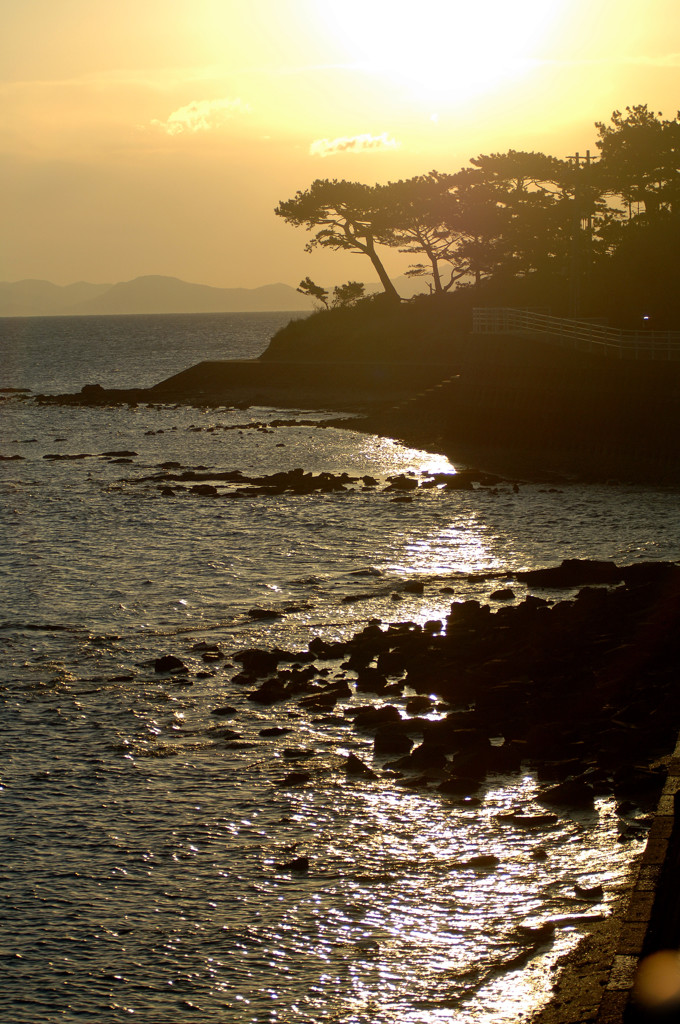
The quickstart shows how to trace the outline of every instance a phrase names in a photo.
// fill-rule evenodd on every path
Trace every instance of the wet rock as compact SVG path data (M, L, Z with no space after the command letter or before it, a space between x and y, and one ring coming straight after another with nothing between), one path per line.
M381 707L377 707L370 705L359 709L354 715L354 720L355 728L363 730L372 730L389 723L401 723L402 719L399 710L395 706L387 704Z
M539 945L547 942L553 939L556 926L554 922L546 922L539 925L520 925L517 930L517 937L523 942Z
M368 692L380 694L384 693L387 686L387 680L383 674L376 668L367 667L358 670L356 684L357 692Z
M432 771L441 771L449 767L446 748L437 744L424 742L409 754L407 759L401 759L408 762L407 764L400 764L400 767L407 767L411 770L419 769L426 769Z
M604 895L604 891L601 884L589 887L583 887L575 883L574 888L575 895L580 899L592 902L598 902L602 900Z
M249 701L265 705L269 705L287 699L290 695L287 691L285 683L281 678L271 678L265 680L258 689L246 695Z
M538 813L535 814L516 811L502 813L497 815L497 820L503 822L526 828L546 827L557 823L560 820L556 814L548 813L544 814Z
M217 496L219 492L216 486L208 484L195 484L190 489L191 493L203 496Z
M253 607L246 612L249 617L255 620L270 620L283 618L283 614L275 610L257 607Z
M497 867L500 863L500 858L492 854L483 854L474 856L464 861L456 862L450 866L454 869L489 869Z
M445 490L472 490L474 481L472 477L462 472L460 472L453 475L449 475L445 485Z
M432 781L431 777L425 774L415 777L408 777L398 780L396 784L401 787L411 789L415 789L428 788L431 781Z
M448 777L441 782L437 787L437 791L444 795L459 796L472 796L480 787L480 780L460 777Z
M347 757L344 766L344 771L351 776L355 776L370 779L374 779L378 778L375 772L361 761L357 756L351 753Z
M617 800L634 800L638 806L652 806L657 802L666 778L666 769L662 766L652 769L636 766L620 766L615 773L613 781L613 792Z
M291 861L281 864L276 865L277 870L282 871L291 871L301 873L306 873L309 869L309 859L305 856L301 856L292 859Z
M389 726L385 726L378 729L374 738L374 752L376 756L391 754L408 754L411 750L413 746L413 740L400 729L395 730Z
M431 620L427 620L423 625L423 631L425 634L432 635L441 633L443 626L442 620L433 619Z
M388 485L384 490L388 492L391 491L410 491L418 488L418 481L401 473L399 476L391 477L388 478Z
M591 809L594 805L594 791L592 786L580 779L572 779L540 791L537 796L538 803L581 809Z
M255 677L262 677L275 672L281 658L279 652L273 651L267 651L249 648L240 651L233 655L234 660L242 664L244 671Z
M80 453L78 454L47 454L43 456L43 460L58 461L72 461L95 457L89 453Z
M407 713L414 715L418 715L424 712L430 712L433 708L433 702L430 697L422 695L417 695L408 699L405 706Z
M454 755L450 763L451 771L456 775L471 778L475 778L483 781L493 766L492 755L495 748L488 747L484 750L477 749L461 752Z
M305 783L309 782L312 777L310 772L301 770L290 772L276 784L281 787L291 787L304 785Z
M277 726L270 727L266 727L260 730L258 734L262 737L278 737L289 733L293 730L287 727Z
M154 661L154 669L156 673L174 673L179 674L188 673L188 668L180 659L173 655L165 655L158 658Z
M565 559L559 566L542 569L531 570L514 573L517 577L530 585L551 588L570 588L596 584L612 584L620 582L623 578L621 571L613 562L605 561L574 559Z
M343 657L347 649L347 643L343 641L337 642L326 641L318 637L314 637L309 643L308 648L310 653L321 659L330 659Z
M219 706L211 710L211 715L218 717L225 717L230 716L236 713L237 709L231 706L226 705L222 706Z

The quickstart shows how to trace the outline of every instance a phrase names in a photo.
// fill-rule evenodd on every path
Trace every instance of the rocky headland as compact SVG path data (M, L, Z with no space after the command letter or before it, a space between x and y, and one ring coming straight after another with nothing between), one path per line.
M166 403L325 409L353 414L343 425L395 437L410 444L440 451L456 462L529 478L550 474L592 480L617 479L655 484L680 483L680 362L640 358L622 359L610 354L564 348L543 339L517 336L474 335L470 329L471 311L422 298L395 308L376 301L356 308L331 310L302 320L295 320L278 332L258 360L203 362L147 389L106 389L94 383L71 395L37 396L38 400L79 404Z

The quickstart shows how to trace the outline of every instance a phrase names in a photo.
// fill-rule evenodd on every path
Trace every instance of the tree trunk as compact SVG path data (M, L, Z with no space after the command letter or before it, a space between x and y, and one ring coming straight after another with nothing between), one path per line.
M366 239L365 252L369 257L378 275L385 292L393 301L400 302L401 298L396 290L379 257L375 249L372 237L368 236Z
M434 290L435 294L439 295L443 294L443 289L440 276L438 262L436 258L432 255L428 253L432 267L432 273L434 284Z

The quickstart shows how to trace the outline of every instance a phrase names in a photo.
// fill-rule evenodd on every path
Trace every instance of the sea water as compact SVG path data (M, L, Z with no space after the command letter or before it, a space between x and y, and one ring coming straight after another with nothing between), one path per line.
M371 620L421 622L446 615L453 600L490 598L512 571L556 564L568 557L612 559L620 564L680 558L680 515L676 492L631 486L503 484L466 491L419 490L409 503L383 489L390 476L456 470L440 453L411 449L386 438L326 426L328 411L150 406L86 407L34 403L26 392L3 391L0 478L2 513L0 634L2 709L0 872L3 930L0 1006L7 1024L43 1022L342 1022L346 1024L438 1024L443 1021L513 1022L528 1018L551 994L553 959L577 943L584 917L609 914L644 844L644 827L624 835L612 801L599 799L593 815L566 815L548 829L523 830L497 819L508 808L539 809L533 773L491 777L478 804L458 805L429 789L405 789L372 753L372 736L352 730L344 710L372 697L352 694L326 716L292 701L267 707L248 701L233 655L248 646L303 651L314 636L337 639L353 635ZM203 359L256 357L289 314L12 318L0 321L0 387L58 394L95 382L107 387L148 386ZM211 497L184 488L165 496L158 478L169 461L186 468L260 475L296 468L348 474L358 482L340 493L233 495L225 484ZM554 942L524 958L521 924L557 923ZM376 770L378 779L354 782L340 769L350 751ZM189 666L187 677L157 674L153 662L170 653ZM574 884L604 886L604 901L593 906L574 899ZM490 852L501 860L496 869L460 870L456 863ZM313 783L298 787L280 784L293 767L311 771ZM306 873L289 867L303 855L310 861ZM277 737L259 735L273 725L288 730ZM362 487L361 476L373 476L378 487ZM513 581L516 602L527 591ZM205 660L215 646L225 658ZM531 857L540 845L548 860Z

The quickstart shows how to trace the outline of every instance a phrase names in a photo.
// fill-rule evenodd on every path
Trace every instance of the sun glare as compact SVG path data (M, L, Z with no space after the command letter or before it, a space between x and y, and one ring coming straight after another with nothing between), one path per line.
M538 50L564 5L564 0L517 0L513 5L504 0L480 0L468 5L454 0L432 0L420 9L401 0L333 0L324 8L334 38L347 53L351 63L369 73L388 80L406 96L432 104L457 103L475 95L493 90L504 80L524 74L539 56Z

